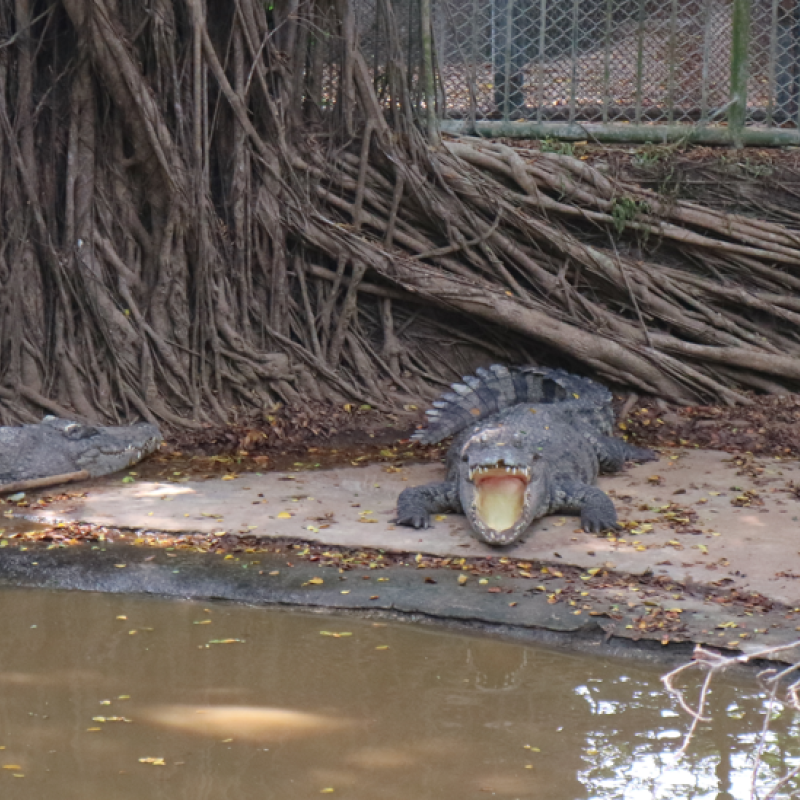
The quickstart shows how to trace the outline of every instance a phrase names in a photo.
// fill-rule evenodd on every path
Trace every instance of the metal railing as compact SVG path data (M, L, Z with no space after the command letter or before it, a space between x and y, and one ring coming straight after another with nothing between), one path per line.
M433 28L440 80L436 97L443 129L499 136L525 136L656 142L682 139L719 144L800 144L800 0L433 0ZM395 0L410 21L417 0Z

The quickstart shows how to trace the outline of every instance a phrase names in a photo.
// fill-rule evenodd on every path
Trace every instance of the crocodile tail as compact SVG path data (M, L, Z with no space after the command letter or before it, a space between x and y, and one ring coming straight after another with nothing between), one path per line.
M509 368L501 365L492 365L487 369L479 368L474 376L465 376L462 383L452 384L452 392L447 393L431 404L435 407L427 412L428 426L414 434L412 438L424 444L436 443L465 429L474 423L510 407L523 403L552 403L583 398L589 406L610 405L611 394L603 387L588 379L572 375L561 370L549 370L536 367Z
M585 377L572 374L562 370L545 370L535 367L521 367L520 372L533 374L529 381L542 383L545 394L539 402L548 402L575 401L576 405L586 408L610 409L613 398L611 391L605 386ZM521 402L534 402L533 397Z

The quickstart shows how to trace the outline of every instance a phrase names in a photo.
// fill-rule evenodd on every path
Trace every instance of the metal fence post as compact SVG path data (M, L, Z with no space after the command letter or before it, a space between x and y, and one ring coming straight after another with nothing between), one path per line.
M540 0L540 16L538 37L537 96L537 122L541 124L543 117L545 87L544 68L545 64L547 21L547 0Z
M422 53L422 75L426 109L426 125L429 143L433 146L440 145L439 124L436 109L433 48L433 33L431 0L420 0L420 22Z
M747 86L749 74L749 51L751 0L733 0L731 62L730 101L728 116L728 125L734 146L738 148L743 146L743 131L746 120L747 106Z
M514 10L515 0L491 0L493 15L492 37L494 77L494 100L496 108L504 122L512 116L512 112L521 104L518 76L514 74L512 51L515 45Z
M571 60L570 83L569 110L569 122L574 123L576 116L576 102L578 78L578 48L579 18L580 0L573 0L573 4L571 26L571 45L570 52Z

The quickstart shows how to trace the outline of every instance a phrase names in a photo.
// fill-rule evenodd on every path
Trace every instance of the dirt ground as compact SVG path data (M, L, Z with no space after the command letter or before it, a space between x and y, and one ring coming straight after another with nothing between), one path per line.
M712 207L796 226L800 218L800 147L737 149L705 146L689 146L679 143L664 145L611 145L588 142L571 143L505 141L509 144L534 150L543 149L575 155L625 181L638 184L657 192L664 198L674 197L699 202Z
M401 454L406 460L427 462L442 459L447 445L422 446L408 439L424 419L421 408L400 416L385 415L371 409L346 409L314 404L301 409L281 408L262 418L252 418L198 431L172 432L161 452L143 468L149 477L166 474L176 462L195 473L208 474L258 469L286 469L305 464L327 467L343 464L379 463L393 461ZM677 406L634 395L616 395L619 433L632 443L652 447L693 447L745 454L800 458L800 394L778 396L751 396L752 404L747 406Z

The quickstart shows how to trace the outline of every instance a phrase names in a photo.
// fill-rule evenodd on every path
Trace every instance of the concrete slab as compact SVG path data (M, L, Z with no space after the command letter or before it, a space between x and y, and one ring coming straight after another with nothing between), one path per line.
M261 537L291 537L334 545L446 556L508 556L515 559L571 564L586 569L602 566L620 573L665 575L682 582L760 592L771 599L789 605L800 605L800 505L795 487L800 487L800 466L797 462L733 457L718 451L679 450L663 454L660 463L634 466L620 475L601 478L600 486L614 496L621 518L629 527L615 537L600 537L581 532L574 517L548 517L532 526L524 541L499 551L472 539L462 516L439 516L432 530L418 531L390 524L397 496L404 487L443 479L444 469L439 465L377 465L291 473L246 473L230 479L121 482L119 476L92 483L83 495L26 512L26 516L46 522L66 521L177 533L245 533Z

